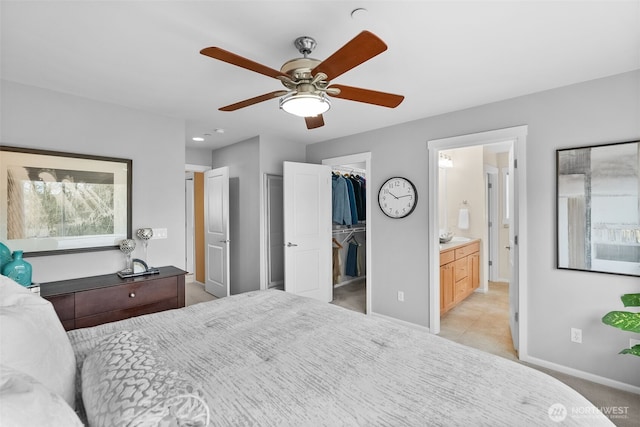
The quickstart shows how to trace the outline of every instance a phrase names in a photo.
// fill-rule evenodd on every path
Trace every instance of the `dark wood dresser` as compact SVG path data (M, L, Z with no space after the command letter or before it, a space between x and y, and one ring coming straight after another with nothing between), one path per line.
M69 330L93 326L137 316L185 306L185 271L172 266L158 268L160 273L123 279L116 274L111 274L44 283L40 283L40 295L52 303L65 329Z

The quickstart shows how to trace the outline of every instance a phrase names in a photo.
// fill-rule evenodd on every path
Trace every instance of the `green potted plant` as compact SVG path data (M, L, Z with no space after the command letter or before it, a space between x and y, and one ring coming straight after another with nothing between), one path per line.
M636 312L622 311L611 311L602 318L603 323L623 330L638 333L640 333L640 313ZM625 294L621 296L624 307L640 307L640 293L633 294ZM640 343L630 348L623 349L619 354L630 354L640 356Z

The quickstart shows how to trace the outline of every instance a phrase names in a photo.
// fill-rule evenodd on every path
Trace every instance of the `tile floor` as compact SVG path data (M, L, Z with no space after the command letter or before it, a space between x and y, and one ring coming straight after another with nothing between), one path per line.
M475 292L455 307L441 317L441 330L439 335L445 338L507 358L517 360L517 355L513 347L509 323L509 308L508 283L498 282L489 282L489 292L485 293Z

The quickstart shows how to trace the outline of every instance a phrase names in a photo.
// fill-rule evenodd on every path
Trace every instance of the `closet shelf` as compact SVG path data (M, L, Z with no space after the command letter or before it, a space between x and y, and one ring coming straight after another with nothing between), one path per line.
M345 228L335 229L332 230L332 234L338 234L351 233L363 231L366 231L366 226L362 225L364 226L357 226L349 228Z
M347 237L343 239L339 243L343 244L348 241L355 232L367 231L366 230L366 226L358 226L354 227L348 228L335 229L332 231L333 235L344 234L348 233Z

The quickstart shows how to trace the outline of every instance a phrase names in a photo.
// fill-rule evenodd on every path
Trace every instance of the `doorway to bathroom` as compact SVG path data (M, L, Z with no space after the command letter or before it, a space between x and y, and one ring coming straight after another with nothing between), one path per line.
M509 171L505 175L497 174L498 180L507 179L498 189L499 210L498 233L507 236L500 249L507 252L503 258L508 277L492 277L492 279L508 279L508 285L502 285L505 309L508 310L501 325L503 331L508 330L514 348L524 355L521 338L525 338L526 306L523 301L526 296L524 245L518 245L526 232L525 221L526 210L524 161L527 126L504 129L437 140L428 141L430 175L429 180L430 205L434 207L429 212L430 262L430 330L435 333L441 333L441 301L447 295L440 291L445 281L450 280L461 289L465 288L468 263L454 258L465 254L465 250L452 250L444 260L461 269L441 276L441 246L438 237L444 233L458 237L457 242L467 240L478 244L477 249L471 245L471 250L478 250L480 259L479 283L476 290L465 295L471 301L493 293L494 288L500 288L499 281L490 279L489 261L498 262L489 256L490 230L488 223L490 203L485 163L490 164L493 173L505 168ZM464 176L470 170L476 170L477 177ZM446 194L442 195L440 190L443 182L447 184ZM443 173L441 157L449 166ZM496 323L485 319L484 323L492 328ZM473 346L475 340L469 337L467 344ZM469 192L472 183L479 188ZM451 248L450 243L443 245L445 250ZM459 330L464 325L457 325Z
M454 236L450 242L440 245L441 301L440 336L470 346L513 359L517 358L512 341L509 322L509 285L511 274L509 258L509 231L511 220L507 214L508 196L506 181L501 178L499 171L508 167L509 153L513 145L511 141L506 142L443 150L439 153L446 161L439 165L440 184L439 189L439 235Z

